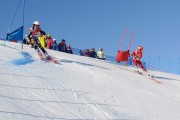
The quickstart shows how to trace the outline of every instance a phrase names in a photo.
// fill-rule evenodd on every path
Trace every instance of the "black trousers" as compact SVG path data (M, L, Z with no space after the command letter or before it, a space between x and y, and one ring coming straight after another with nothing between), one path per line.
M43 53L46 54L47 54L46 50L43 48L39 40L36 36L33 36L31 37L30 38L32 42L34 39L34 42L32 46L33 46L36 51L39 50L39 47Z

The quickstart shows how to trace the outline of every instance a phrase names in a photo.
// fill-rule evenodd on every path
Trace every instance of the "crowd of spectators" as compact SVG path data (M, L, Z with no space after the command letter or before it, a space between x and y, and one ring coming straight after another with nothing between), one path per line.
M58 51L67 53L72 54L73 54L73 50L71 46L72 45L66 45L66 43L65 39L62 39L60 43L57 43L57 40L52 38L50 34L45 35L41 34L40 35L38 38L38 39L40 42L43 48L50 49ZM95 58L103 60L105 60L105 56L103 50L103 48L100 48L99 51L96 52L94 48L89 49L81 50L80 49L79 54L80 56L84 56L88 57ZM28 44L27 40L26 39L27 36L25 36L24 40L24 44Z
M49 34L45 35L41 34L40 35L38 38L38 39L40 42L42 47L48 49L50 49L58 51L67 53L72 54L73 54L73 53L72 49L70 45L66 45L66 43L65 39L62 39L60 43L58 44L56 40L57 39L52 39L51 35ZM27 41L27 36L25 36L23 43L28 45L29 43Z
M103 51L103 47L102 49L101 47L97 53L94 48L90 48L92 49L86 49L83 51L84 50L79 50L79 55L82 56L90 57L99 59L104 60L105 60L105 55Z

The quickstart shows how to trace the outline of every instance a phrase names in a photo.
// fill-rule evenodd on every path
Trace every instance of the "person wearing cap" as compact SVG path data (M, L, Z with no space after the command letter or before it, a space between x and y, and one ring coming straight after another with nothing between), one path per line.
M103 47L102 49L101 47L97 53L97 58L103 60L105 60L105 56L103 51Z
M52 49L54 50L58 50L58 46L56 40L57 39L53 39L53 44Z
M41 34L46 35L46 33L40 28L40 24L39 21L34 21L33 24L32 28L29 29L28 38L27 36L29 44L31 44L36 51L37 51L40 56L42 56L42 55L39 49L40 47L41 50L45 55L47 58L49 56L45 49L43 48L39 40L38 41L38 36Z

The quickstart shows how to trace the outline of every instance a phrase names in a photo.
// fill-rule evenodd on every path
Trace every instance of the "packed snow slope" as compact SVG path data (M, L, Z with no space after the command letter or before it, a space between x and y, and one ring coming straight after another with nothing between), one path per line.
M96 59L63 53L57 51L47 50L49 54L57 59L59 63L55 64L49 61L41 61L38 57L36 51L28 46L24 46L23 50L21 49L21 45L17 43L10 43L6 42L6 46L3 46L3 42L1 40L0 51L0 120L80 120L89 120L93 119L100 120L172 120L180 120L180 76L177 75L154 71L150 71L156 78L162 82L162 84L157 83L142 75L139 75L133 72L127 71L134 69L129 66L126 71L124 66L116 65Z

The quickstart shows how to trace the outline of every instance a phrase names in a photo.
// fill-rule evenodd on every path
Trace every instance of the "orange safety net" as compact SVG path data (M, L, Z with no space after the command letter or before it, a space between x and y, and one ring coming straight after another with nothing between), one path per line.
M125 51L119 51L119 49L116 56L116 60L117 62L124 61L128 61L129 54L129 50Z

